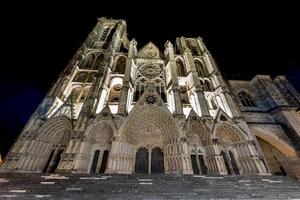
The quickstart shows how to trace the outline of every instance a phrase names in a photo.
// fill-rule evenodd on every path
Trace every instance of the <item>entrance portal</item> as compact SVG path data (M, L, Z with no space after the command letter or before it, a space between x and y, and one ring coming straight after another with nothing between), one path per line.
M156 147L155 146L152 150L151 157L151 173L164 173L164 162L163 153L161 149L162 148Z
M135 168L135 172L138 173L148 173L148 162L149 164L148 159L149 155L148 150L144 147L140 147L137 151L136 155Z

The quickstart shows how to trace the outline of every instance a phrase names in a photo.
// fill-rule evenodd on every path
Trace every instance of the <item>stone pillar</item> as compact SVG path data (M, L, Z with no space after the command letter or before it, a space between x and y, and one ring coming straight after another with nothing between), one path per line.
M150 145L148 148L148 153L149 151L148 156L148 174L151 174L151 169L152 155L152 148Z
M119 114L123 115L127 113L128 109L127 107L128 103L127 103L129 99L128 98L129 91L130 87L130 77L132 65L134 63L133 58L134 60L136 52L136 48L137 42L133 39L132 39L129 44L129 49L128 58L126 64L125 72L123 82L123 86L121 91L120 102L119 100L118 114Z
M225 162L223 158L220 154L216 138L215 140L214 138L213 140L210 144L205 147L206 148L206 152L210 152L209 153L206 157L207 160L209 164L208 167L209 173L214 174L226 175L228 174L227 170L225 166Z
M181 144L181 152L178 153L181 154L182 169L182 173L185 174L193 174L193 170L192 168L190 155L188 149L188 145L185 138L182 138L181 141L180 146Z
M208 117L210 116L208 107L204 94L200 81L198 77L198 73L196 68L195 65L193 57L191 52L190 49L186 48L183 55L185 62L186 60L186 65L190 67L187 67L188 71L188 77L193 83L194 87L194 91L197 97L199 105L200 105L201 111L202 116Z
M266 175L270 175L270 174L265 167L258 154L256 150L255 151L255 146L253 145L253 141L247 141L239 144L240 148L245 150L245 154L243 158L242 156L241 162L245 163L243 165L243 166L245 174L253 174ZM245 165L249 166L247 167L249 168L245 168Z
M173 84L170 87L173 93L173 95L175 106L175 113L178 115L182 115L183 113L179 88L178 81L178 76L176 70L176 65L174 56L174 52L173 45L168 41L165 45L165 53L168 58L169 61L167 66L168 68L167 72L171 78L170 82Z

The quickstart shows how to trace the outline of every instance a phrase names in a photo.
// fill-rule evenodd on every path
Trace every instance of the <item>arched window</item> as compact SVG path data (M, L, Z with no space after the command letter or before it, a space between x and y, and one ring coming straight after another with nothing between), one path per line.
M182 61L180 59L176 59L176 67L177 75L181 77L186 77L186 73L185 68Z
M91 54L87 56L84 61L80 68L84 69L88 69L92 68L93 65L95 60L95 55L93 54Z
M189 99L187 91L187 87L185 86L180 86L179 90L180 90L181 103L184 104L189 104Z
M195 66L198 73L198 76L201 77L207 77L208 75L208 73L206 69L203 65L199 60L195 60Z
M95 77L96 73L90 73L88 77L88 78L87 82L90 83L92 83Z
M142 96L142 93L143 95L145 88L146 90L145 85L141 84L138 83L135 87L134 97L133 101L136 102L137 102L140 96Z
M213 90L213 89L209 81L208 80L204 80L203 86L203 90L208 92L212 92Z
M109 30L111 31L107 31L106 36L105 36L104 32L101 38L101 40L105 41L105 42L102 47L103 49L107 49L112 40L113 36L113 34L114 34L116 30L116 26L113 26L115 27Z
M241 102L244 107L257 107L252 97L244 91L242 91L238 93L238 96Z
M126 58L124 56L120 56L122 57L119 57L116 63L114 70L115 73L123 74L125 73L126 63Z
M77 74L74 81L77 82L85 82L87 75L87 73L85 72L81 72Z
M188 47L191 51L194 56L200 56L200 51L197 41L192 39L188 39L187 38L186 43Z
M104 56L105 55L101 54L97 57L95 64L92 66L91 67L92 70L99 70L102 64Z

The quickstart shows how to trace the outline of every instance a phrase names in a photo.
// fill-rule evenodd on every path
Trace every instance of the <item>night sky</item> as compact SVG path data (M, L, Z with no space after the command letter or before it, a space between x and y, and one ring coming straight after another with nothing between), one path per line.
M167 3L162 1L140 1L136 3L129 1L120 4L115 1L109 4L99 0L97 3L83 1L79 4L74 1L67 3L26 3L2 6L1 17L1 50L0 109L0 151L2 155L6 153L22 129L29 118L73 55L80 46L97 22L97 18L103 16L119 19L125 19L128 25L127 30L129 39L136 38L139 49L150 40L163 50L164 43L169 40L174 44L175 38L180 36L193 37L201 36L218 64L223 75L228 79L250 79L256 74L269 74L273 77L278 74L284 74L300 91L300 33L299 28L300 20L298 6L286 3L263 5L259 3L255 4L223 4L213 3L209 4L197 0L197 4L187 1L181 1L180 5L174 1Z

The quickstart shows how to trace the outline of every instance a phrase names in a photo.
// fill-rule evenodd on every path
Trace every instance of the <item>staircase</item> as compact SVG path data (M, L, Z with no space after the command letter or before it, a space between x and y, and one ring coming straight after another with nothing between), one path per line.
M118 199L122 200L143 199L147 200L162 199L263 199L300 199L300 181L284 176L199 176L177 175L134 175L94 176L83 174L11 174L5 173L0 175L0 199L71 199Z

